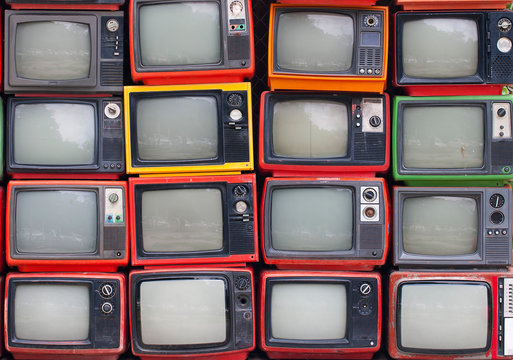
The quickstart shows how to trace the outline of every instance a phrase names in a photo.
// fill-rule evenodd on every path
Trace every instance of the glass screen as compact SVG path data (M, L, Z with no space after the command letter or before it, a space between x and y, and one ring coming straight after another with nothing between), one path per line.
M402 291L400 300L399 321L400 330L399 335L401 346L410 348L432 350L466 350L486 348L489 331L488 304L488 289L485 284L431 284L406 284L401 287Z
M272 191L271 216L271 237L272 247L277 250L302 251L335 251L348 250L352 248L353 230L353 193L350 189L334 188L283 188Z
M150 66L163 66L205 64L216 64L222 61L221 48L221 25L219 5L215 1L195 2L185 2L144 5L140 7L140 18L139 23L141 60L143 65Z
M479 225L478 220L478 207L475 199L455 196L433 196L427 197L408 198L404 200L402 234L404 251L409 253L423 255L459 255L472 254L477 251L477 241Z
M15 48L15 60L17 77L38 80L75 80L89 77L91 57L91 32L88 24L76 22L54 21L37 21L18 24L16 29Z
M470 76L477 74L478 62L478 24L473 20L457 18L442 18L431 17L424 19L405 22L402 35L403 69L404 74L411 77L426 78L450 78Z
M14 161L18 164L51 165L77 165L92 164L95 159L95 108L91 105L63 103L58 104L48 103L46 104L19 104L15 108L13 131L14 131Z
M16 338L21 340L38 341L83 341L89 338L90 307L90 291L88 285L57 284L21 284L16 286L14 305L14 327Z
M143 160L156 161L160 160L164 161L204 159L216 158L218 154L218 112L216 98L212 96L190 97L154 98L140 99L137 104L136 117L137 121L137 146L139 158Z
M61 254L68 253L91 253L97 250L98 214L97 194L93 191L65 191L21 191L16 194L16 216L15 220L16 238L16 247L19 252L26 253Z
M173 280L143 281L140 287L140 320L142 343L149 345L186 345L216 343L223 343L227 338L227 314L225 282L219 279L178 279Z
M338 102L309 100L280 101L274 105L272 127L272 135L273 151L275 155L296 158L316 158L343 157L347 155L348 135L348 110L346 105Z
M345 338L347 323L347 291L345 285L337 284L289 283L291 284L276 284L272 286L270 310L271 314L271 329L272 337L279 339L300 340L335 340Z
M297 11L284 13L279 15L275 42L276 62L278 67L285 70L311 72L341 72L349 70L352 64L354 43L354 23L353 18L347 15L334 13Z
M144 191L142 195L142 208L141 212L142 224L142 243L144 251L153 252L170 252L220 250L223 246L223 218L222 195L219 189L208 188L204 189L180 189Z
M482 168L484 161L484 109L477 106L409 106L404 108L403 117L403 165L407 168L448 169Z

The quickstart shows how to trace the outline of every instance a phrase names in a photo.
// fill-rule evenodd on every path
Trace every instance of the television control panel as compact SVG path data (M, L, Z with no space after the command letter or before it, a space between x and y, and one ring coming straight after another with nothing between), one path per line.
M487 25L487 38L489 42L487 50L489 54L489 59L487 56L489 63L488 67L490 83L506 84L513 82L513 32L512 28L513 20L513 12L509 11L491 11L487 13L488 18Z
M102 130L103 134L101 147L102 151L101 163L99 171L111 173L120 173L124 172L125 168L124 139L124 130L123 103L121 98L110 98L107 100L102 100L102 111L100 115L102 118Z
M104 258L123 258L126 254L127 251L126 246L127 230L125 210L126 208L126 198L125 189L121 187L115 187L105 186L99 189L103 195L103 208L104 212L103 216L104 220L103 229L103 250L102 248Z
M360 40L355 51L357 55L357 62L358 66L357 71L357 75L362 76L382 76L386 70L383 66L383 57L384 29L387 25L384 21L383 11L362 11L358 13L359 21L359 25L358 29L359 37L354 37Z

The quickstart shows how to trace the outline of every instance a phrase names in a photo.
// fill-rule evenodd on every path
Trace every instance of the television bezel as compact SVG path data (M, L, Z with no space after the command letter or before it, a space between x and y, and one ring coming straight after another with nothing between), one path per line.
M258 215L256 193L256 174L245 174L243 175L228 175L181 177L133 178L129 178L129 195L128 199L130 209L129 213L131 262L132 266L141 266L191 264L222 264L254 262L258 262ZM138 190L138 187L149 190L216 188L221 191L223 212L223 247L219 250L208 250L180 252L145 252L142 246L142 228L140 223L141 209L140 197L144 191ZM238 241L236 235L232 234L230 239L229 229L227 225L229 221L230 206L226 201L229 195L226 191L227 184L252 183L252 189L247 196L254 202L248 206L248 210L251 214L248 218L253 220L252 230L253 236L253 247L252 252L244 254L232 254L229 247L231 243Z
M488 194L497 193L504 195L508 194L505 204L506 213L511 213L511 206L512 190L510 186L502 188L470 187L406 187L394 186L394 196L393 245L393 262L395 266L426 267L430 268L443 267L465 267L469 268L480 267L495 268L503 266L511 266L512 260L511 241L508 242L509 250L504 255L503 263L488 263L485 258L486 247L494 245L487 242L486 230L487 208ZM448 255L425 255L405 252L403 244L402 229L402 220L404 200L412 198L428 198L432 196L444 196L475 199L478 216L478 223L476 251L470 254ZM512 234L511 214L507 214L506 218L507 224L496 225L498 230L507 227L507 233Z
M254 166L253 153L253 129L251 99L251 83L224 83L220 84L150 86L125 86L124 91L125 136L126 170L127 174L180 174L222 172L239 172L245 170L253 170ZM229 115L221 112L223 104L218 101L218 135L219 133L218 148L223 151L218 153L217 160L210 160L206 162L202 160L154 161L148 161L140 166L134 161L137 157L137 150L133 144L137 145L136 133L132 133L132 127L137 125L131 115L136 109L132 110L132 96L142 95L146 97L167 96L192 96L205 93L212 94L217 93L230 92L246 92L246 101L238 107L244 107L243 117L248 133L249 160L245 162L225 162L224 157L226 156L225 141L222 135L222 131L225 120Z
M410 185L434 182L463 181L468 184L468 181L482 182L484 184L504 181L513 178L513 166L503 166L503 174L491 174L491 153L493 126L491 104L495 102L510 102L510 111L513 111L513 95L484 96L434 96L420 97L396 96L393 103L392 146L392 164L393 176L396 181L404 181ZM482 168L463 169L465 168L453 169L419 168L413 168L407 171L402 163L403 140L402 135L403 120L402 116L404 107L409 106L427 106L431 105L446 106L478 106L484 109L484 116L483 123L484 127L483 164ZM513 139L510 139L511 144L513 148ZM509 173L505 170L509 169Z
M6 2L10 7L10 8L15 10L26 9L36 9L67 10L71 9L76 10L117 10L124 4L124 0L80 0L73 4L67 3L63 3L58 0L7 0Z
M255 349L255 291L254 272L252 268L229 267L187 266L177 266L166 268L157 268L149 270L131 270L129 276L129 310L131 343L132 353L143 360L160 359L189 359L193 357L199 359L245 360L249 352ZM141 343L138 327L139 318L136 307L141 304L138 297L139 284L145 281L187 278L186 279L210 278L222 278L226 285L225 289L227 304L227 339L225 345L216 345L216 349L208 348L208 344L204 344L198 353L198 345L187 345L181 346L177 349L169 349L173 346L163 345L148 346ZM235 296L234 289L237 278L232 283L229 278L229 274L242 273L246 273L250 280L250 284L245 284L247 292L251 288L251 306L252 316L244 318L252 321L252 345L246 348L234 350L229 348L236 345L234 337L235 321Z
M512 274L511 270L506 270L502 271L472 271L468 272L456 271L427 271L423 272L401 271L394 271L390 274L389 285L389 295L388 352L394 359L410 359L413 355L416 359L427 360L439 359L442 360L453 360L460 359L465 356L473 357L480 354L484 357L492 359L499 359L504 357L498 354L498 330L499 326L498 321L499 307L498 282L499 278L511 278ZM443 353L439 352L423 353L409 353L400 349L397 342L399 334L397 330L398 322L398 313L397 309L398 297L398 286L405 283L421 283L426 281L443 283L449 281L455 281L463 284L468 281L472 282L487 283L489 291L489 332L488 337L490 340L488 349L480 353Z
M246 5L246 18L248 22L247 32L249 39L249 64L245 61L241 61L241 66L237 68L231 68L229 64L227 45L228 29L226 25L228 6L228 0L130 0L129 9L129 32L131 77L134 82L141 82L146 85L184 84L205 83L241 82L252 78L255 71L255 58L254 41L253 20L251 0L244 0ZM185 2L206 1L218 4L221 24L221 59L220 63L216 64L172 65L152 65L146 66L142 64L140 52L140 41L138 33L139 25L139 8L145 5Z
M78 356L92 356L96 359L105 360L115 359L126 350L127 338L126 325L127 321L126 314L126 283L125 275L120 273L71 273L67 272L47 273L11 273L6 274L5 283L5 302L4 320L5 348L16 358L20 359L37 357L41 359L74 359ZM120 323L119 344L118 348L95 348L90 328L88 341L62 341L58 343L49 341L32 341L12 342L12 336L15 330L13 326L8 326L12 321L13 311L9 312L8 309L12 307L13 300L10 296L14 282L21 283L70 283L90 284L96 280L117 281L119 285L119 319ZM94 297L95 290L89 284L90 300ZM90 317L93 313L94 306L90 306Z
M388 7L376 6L362 6L361 2L355 7L351 8L350 4L314 3L306 4L301 2L297 3L285 3L270 4L270 13L268 49L268 80L269 86L272 91L279 89L312 90L348 91L371 92L382 94L386 86L386 82L388 58L388 26L383 26L383 39L381 39L381 48L383 49L382 66L380 75L358 75L356 72L356 52L354 50L352 66L355 70L353 73L344 73L340 74L332 73L316 73L289 71L276 71L274 66L275 62L274 57L274 51L276 47L275 40L275 36L278 18L276 13L284 11L297 11L298 9L318 11L334 11L339 13L349 11L367 11L382 12L383 18L383 24L388 24ZM355 32L355 39L359 33ZM356 22L353 28L357 29Z
M123 117L122 110L122 106L120 108L121 112L119 117L120 129L114 129L119 131L121 135L121 160L112 162L112 164L120 165L110 169L111 168L102 169L101 165L103 161L99 155L105 151L102 140L104 133L109 130L103 126L103 114L102 103L106 101L118 102L122 105L124 101L119 97L73 97L69 98L59 97L10 97L7 99L6 122L6 136L11 140L7 142L6 149L6 169L8 174L14 179L35 179L39 178L68 179L110 179L114 180L119 179L124 172L125 166ZM94 108L94 159L91 164L73 165L50 165L26 164L16 163L14 156L14 127L16 111L16 106L21 105L34 105L36 104L70 104L89 105Z
M387 185L384 179L380 178L309 178L300 177L296 178L266 178L262 192L261 207L261 249L264 262L269 265L274 265L280 269L308 269L331 270L347 270L370 271L377 266L384 265L387 258L389 246L390 204ZM271 208L272 190L283 188L346 188L351 190L353 202L353 230L352 249L345 251L311 251L277 250L272 248L271 237ZM365 224L382 226L382 253L373 258L372 256L359 258L356 253L357 243L362 240L358 238L360 234L355 232L356 226ZM357 192L358 187L379 187L378 199L368 205L376 206L376 201L378 201L380 221L364 222L359 222L358 218L361 213L361 205L365 204L359 201L361 196Z
M470 8L475 9L493 9L502 10L506 8L508 1L506 0L440 0L435 2L428 0L395 0L394 4L401 7L404 10L442 10L446 9L450 10L459 9L465 10Z
M49 271L92 271L115 272L119 267L129 265L129 236L128 221L129 217L128 196L128 187L126 181L56 180L13 180L8 183L6 195L6 222L5 226L6 242L6 253L7 265L18 268L20 272ZM98 223L96 249L94 253L80 254L31 254L25 255L16 251L16 247L13 242L15 235L11 230L15 225L16 193L22 191L41 190L45 191L50 189L63 190L94 191L99 209L97 216ZM121 188L124 194L124 224L118 227L125 229L124 245L125 249L124 254L118 251L118 258L102 258L103 250L101 246L105 241L101 237L105 220L101 216L103 212L101 208L104 204L99 192L98 187L106 187Z
M380 350L382 325L382 300L381 275L375 272L327 271L283 270L261 270L259 281L259 301L261 310L259 316L260 323L259 328L260 332L259 347L271 359L295 359L299 358L320 359L371 359L374 353ZM344 340L336 342L328 340L291 340L275 341L271 339L269 324L270 310L269 300L270 298L269 285L273 283L285 283L290 280L305 283L336 283L346 285L347 295L348 324ZM351 299L353 295L347 284L351 281L347 279L357 280L361 279L362 284L368 284L364 279L371 279L377 282L377 289L372 289L370 294L374 293L378 304L377 315L377 342L367 348L349 348L351 342L347 340L348 334L352 331L349 326L351 322L351 312L355 310L351 308Z
M317 176L321 174L328 174L332 176L350 176L354 175L371 177L378 173L386 172L390 164L390 138L389 134L391 130L390 109L390 97L385 93L380 95L376 94L355 93L349 94L334 92L275 92L265 91L261 94L260 102L259 137L259 155L258 168L265 173L270 173L274 176L302 176ZM347 155L342 157L308 158L295 158L277 155L273 155L272 136L272 122L274 105L283 100L317 100L337 102L346 105L348 116L347 120L348 130ZM356 98L366 99L379 98L383 101L383 117L382 121L385 151L383 162L361 160L362 164L355 165L354 154L354 136L355 130L360 128L361 118L353 116L354 110L352 101Z

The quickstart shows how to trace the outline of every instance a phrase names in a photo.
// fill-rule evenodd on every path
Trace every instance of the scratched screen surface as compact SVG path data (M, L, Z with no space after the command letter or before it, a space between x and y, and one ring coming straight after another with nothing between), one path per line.
M456 169L479 168L484 167L484 108L477 106L438 106L408 106L403 109L403 164L405 168L438 169Z

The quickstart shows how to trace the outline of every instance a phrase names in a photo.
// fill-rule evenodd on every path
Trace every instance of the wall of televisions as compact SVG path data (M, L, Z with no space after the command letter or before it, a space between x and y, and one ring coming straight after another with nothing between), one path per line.
M2 81L4 97L0 135L4 145L0 202L6 210L1 218L0 292L4 317L0 324L0 359L116 360L195 359L213 360L278 359L513 359L513 278L512 261L513 97L506 86L513 83L513 11L507 10L507 0L131 0L7 0L3 4Z

